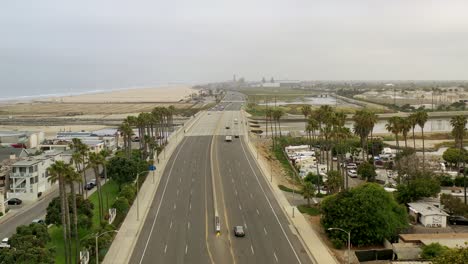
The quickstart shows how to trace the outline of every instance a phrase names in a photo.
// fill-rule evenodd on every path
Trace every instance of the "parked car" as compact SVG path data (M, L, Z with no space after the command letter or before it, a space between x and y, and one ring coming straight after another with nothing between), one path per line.
M0 248L9 248L10 246L9 242L9 238L4 238L0 243Z
M358 176L357 171L355 170L348 170L348 173L349 177L353 178L357 178Z
M448 219L449 223L453 225L468 225L468 218L466 218L462 216L450 216Z
M357 165L354 163L348 163L347 166L348 171L349 170L353 170L357 169Z
M8 200L8 205L18 205L22 204L22 200L18 198L12 198Z
M245 232L244 231L243 226L235 226L234 229L234 233L236 237L243 237L245 236Z
M95 186L93 183L89 182L84 186L85 191L86 190L90 190L94 188Z
M42 219L35 219L31 222L34 223L41 224L45 224L45 221Z
M227 126L224 128L229 129L230 129L230 126Z

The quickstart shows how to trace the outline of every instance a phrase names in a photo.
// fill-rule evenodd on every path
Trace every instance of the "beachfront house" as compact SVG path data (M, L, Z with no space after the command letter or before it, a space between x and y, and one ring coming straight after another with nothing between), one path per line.
M59 160L63 160L62 151L52 150L54 151L47 151L41 155L37 156L32 156L17 162L12 165L9 180L9 190L7 193L7 199L18 198L25 201L35 201L45 192L46 192L51 188L53 184L49 182L48 177L49 175L47 170L50 165Z

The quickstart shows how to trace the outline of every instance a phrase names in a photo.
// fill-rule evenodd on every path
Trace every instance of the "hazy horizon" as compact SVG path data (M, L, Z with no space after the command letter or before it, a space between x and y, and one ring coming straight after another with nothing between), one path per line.
M189 1L113 1L107 0L70 2L46 0L42 1L25 0L4 2L0 11L0 85L3 97L14 97L35 94L72 93L120 88L158 86L168 83L198 83L228 80L235 74L248 80L258 80L262 78L314 80L467 80L466 71L468 64L468 17L465 13L468 8L468 1L406 0L317 1L297 0L219 1L211 0Z

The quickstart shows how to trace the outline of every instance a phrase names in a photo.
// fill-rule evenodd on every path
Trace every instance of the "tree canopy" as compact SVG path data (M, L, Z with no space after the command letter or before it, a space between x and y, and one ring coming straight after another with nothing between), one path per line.
M82 195L76 195L76 199L78 219L78 227L83 228L90 228L92 224L93 211L93 207L94 207L93 203L86 199L84 199ZM47 212L45 221L48 224L62 225L61 218L61 202L60 197L55 197L49 204L47 208ZM73 215L72 206L71 208L72 200L70 194L68 197L70 215ZM75 224L71 223L72 227Z
M51 264L55 263L54 257L55 253L53 249L46 248L46 244L51 240L47 230L47 226L40 224L33 223L28 226L18 226L16 232L10 239L11 248L6 250L0 250L0 263L10 264L19 263L23 264L30 263L38 263Z
M429 173L419 173L415 175L410 175L406 177L407 179L406 181L402 181L397 187L397 191L395 193L398 203L404 204L415 201L423 197L434 197L441 191L440 183L435 176Z
M433 264L444 264L448 263L453 264L465 264L468 258L468 248L465 242L465 247L463 248L461 247L453 249L449 249L445 251L440 255L434 259L432 261Z
M362 179L365 179L369 181L374 181L377 175L375 169L375 167L371 164L367 162L363 162L365 163L360 164L357 169L357 173L361 176Z
M326 197L322 202L321 206L323 214L321 221L325 231L332 227L337 228L341 228L347 231L351 232L351 240L352 244L360 246L380 244L386 239L390 239L400 230L407 227L408 223L408 217L404 206L397 204L392 195L384 190L382 187L374 183L366 183L358 187ZM347 236L342 232L333 232L327 231L332 239L338 238L346 242Z

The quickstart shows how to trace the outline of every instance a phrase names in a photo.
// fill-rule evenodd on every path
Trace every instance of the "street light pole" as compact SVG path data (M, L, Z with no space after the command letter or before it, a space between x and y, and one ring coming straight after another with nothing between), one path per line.
M350 264L350 254L351 256L350 249L350 234L351 236L350 232L348 232L340 228L328 228L329 231L334 230L338 230L343 232L347 234L348 236L348 254L347 261L348 259L347 263Z
M99 258L98 251L99 253L98 244L98 238L107 233L113 232L117 233L119 231L117 230L110 230L112 231L108 231L100 234L98 233L100 232L96 233L95 237L96 255L96 264L99 264Z

